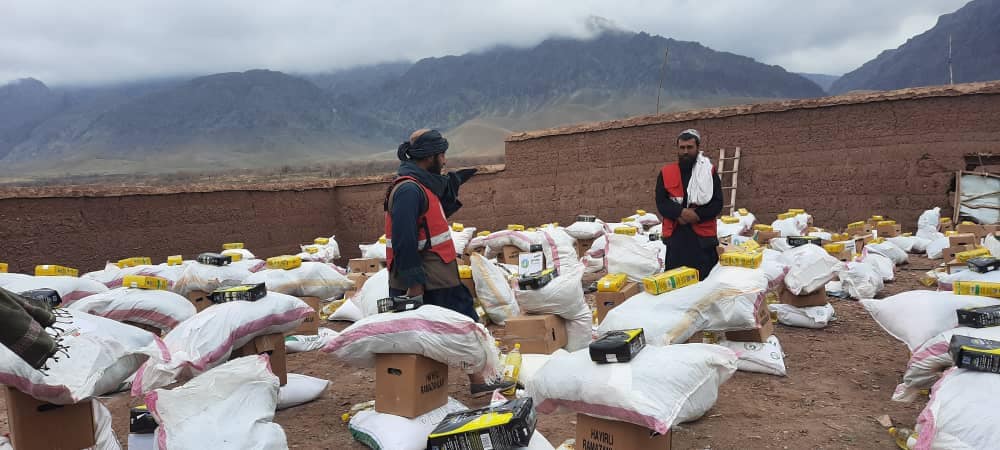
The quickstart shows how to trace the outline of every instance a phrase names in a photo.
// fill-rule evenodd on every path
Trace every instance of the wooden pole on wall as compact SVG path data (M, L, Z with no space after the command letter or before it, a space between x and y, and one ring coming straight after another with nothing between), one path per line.
M660 98L663 86L663 82L665 77L666 72L666 68L669 51L669 49L665 49L664 60L661 69L661 73L657 95L656 112L657 116L660 112Z

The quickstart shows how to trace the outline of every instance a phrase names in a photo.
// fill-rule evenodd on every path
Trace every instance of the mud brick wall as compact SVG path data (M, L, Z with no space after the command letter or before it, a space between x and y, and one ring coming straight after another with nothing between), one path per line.
M568 223L579 213L595 214L614 221L640 208L655 212L653 188L659 166L675 159L673 141L680 130L697 127L704 136L703 148L715 160L718 148L743 149L737 203L768 223L787 208L805 208L812 213L818 226L839 227L872 214L889 215L911 231L921 211L938 205L950 214L949 186L954 172L965 167L963 155L970 152L1000 153L1000 81L715 109L630 119L518 134L507 139L505 170L478 176L462 188L463 209L451 219L481 229L498 230L510 223L532 225L552 221ZM100 269L106 261L132 256L149 256L160 262L171 253L191 257L200 252L218 250L223 242L242 241L260 257L298 252L298 244L335 234L346 258L359 256L358 244L373 242L383 231L382 199L388 183L375 181L316 188L297 187L156 194L101 195L67 193L31 198L0 198L0 262L10 262L11 271L30 272L34 264L66 264L86 271Z

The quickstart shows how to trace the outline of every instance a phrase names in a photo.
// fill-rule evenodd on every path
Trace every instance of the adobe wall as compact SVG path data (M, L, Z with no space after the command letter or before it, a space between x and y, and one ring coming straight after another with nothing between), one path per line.
M1000 152L1000 82L928 89L716 109L630 119L512 135L507 141L507 169L475 177L462 191L463 209L452 219L482 229L498 230L509 223L571 222L575 215L586 211L614 221L640 207L654 212L653 186L658 167L674 158L671 146L678 131L693 127L702 131L706 150L742 147L738 203L768 222L789 207L807 208L821 225L838 227L877 212L900 220L905 229L912 229L921 210L940 205L950 212L948 189L953 172L963 168L965 152ZM105 260L147 255L160 262L170 254L194 255L219 248L222 242L241 241L261 257L292 253L316 236L337 235L344 256L359 256L357 245L375 240L383 231L382 197L388 184L377 180L344 185L229 188L224 191L97 194L66 191L37 198L13 198L0 192L0 261L11 263L11 271L29 272L36 263L66 264L87 271L101 268Z

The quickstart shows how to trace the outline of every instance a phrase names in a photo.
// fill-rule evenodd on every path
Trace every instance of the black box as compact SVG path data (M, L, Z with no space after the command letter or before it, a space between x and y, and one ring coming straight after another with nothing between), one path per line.
M808 244L812 244L822 246L822 239L818 237L814 236L792 236L787 238L788 244L792 247L797 247Z
M975 328L980 328L1000 326L1000 305L991 306L957 309L958 325Z
M230 264L232 262L232 258L227 255L223 255L216 253L201 253L196 259L197 262L204 264L218 266L222 266Z
M56 290L45 288L26 291L17 294L28 299L45 304L50 308L54 308L58 306L62 303L61 297Z
M611 331L606 333L589 345L589 350L592 361L599 363L616 363L629 362L645 347L646 343L643 328L635 329Z
M949 351L957 367L977 371L995 373L1000 373L1000 342L990 340L958 335L953 335L950 344Z
M224 303L234 301L255 301L260 299L267 295L266 287L264 283L248 284L225 288L221 288L214 291L208 296L213 303Z
M597 218L595 215L578 215L576 219L577 222L596 222Z
M654 242L652 241L657 241L661 240L661 235L657 233L649 233L648 235L649 241Z
M535 429L537 419L532 399L528 397L509 401L503 405L459 412L448 414L436 428L428 435L427 450L485 449L504 450L512 450L528 446Z
M137 407L130 408L129 434L153 434L158 425L153 416L145 405Z
M536 274L522 275L518 280L518 285L520 290L537 290L542 288L559 275L554 269L546 269Z
M377 307L378 313L397 312L403 312L417 309L423 305L423 300L422 295L414 296L413 297L399 296L384 298L377 301Z
M971 259L967 262L968 268L972 271L979 273L986 273L1000 269L1000 260L993 257L979 257Z

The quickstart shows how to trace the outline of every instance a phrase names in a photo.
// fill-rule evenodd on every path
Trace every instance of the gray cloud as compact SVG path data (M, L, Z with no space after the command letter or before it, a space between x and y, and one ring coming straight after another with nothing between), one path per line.
M959 9L966 0L840 0L832 2L804 2L793 0L635 0L631 1L571 0L542 2L526 0L465 1L443 0L416 3L398 0L347 1L147 0L111 1L0 0L0 82L31 76L52 84L92 83L263 68L301 73L316 72L386 61L458 54L501 44L527 47L553 35L585 37L587 16L602 16L627 29L700 42L715 49L746 55L766 63L781 65L790 71L838 74L851 70L888 48L893 48L933 26L938 16Z

